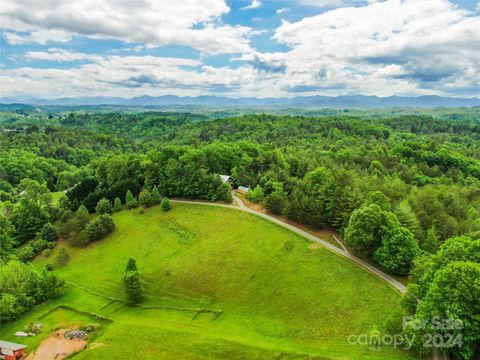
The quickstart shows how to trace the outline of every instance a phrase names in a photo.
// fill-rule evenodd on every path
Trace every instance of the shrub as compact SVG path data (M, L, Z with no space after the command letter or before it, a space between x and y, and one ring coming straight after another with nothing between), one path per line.
M83 230L78 233L71 235L69 239L69 244L74 247L81 247L87 244L88 242L85 230Z
M49 243L45 240L43 238L39 238L34 241L33 240L32 246L34 250L35 253L38 253L42 251L48 247L49 245Z
M99 214L111 214L112 212L112 206L111 202L107 199L105 198L103 198L99 200L95 208L95 211Z
M56 242L58 239L58 234L57 230L54 225L50 223L46 223L40 230L37 234L37 237L43 239L48 242Z
M20 261L25 263L30 261L34 258L35 254L35 251L33 247L29 245L22 248L17 251L17 256Z
M167 211L171 209L171 207L170 200L166 197L164 197L161 203L161 206L162 210Z
M113 219L108 215L104 214L93 220L87 225L85 229L87 243L88 242L101 239L114 230L115 226Z
M140 215L144 214L145 211L143 207L140 207L138 212Z
M259 185L252 189L247 193L247 199L253 202L257 202L255 203L262 201L264 198L264 193L263 188Z
M64 266L68 263L69 259L69 255L66 249L65 248L61 248L58 253L56 257L56 262L60 267Z

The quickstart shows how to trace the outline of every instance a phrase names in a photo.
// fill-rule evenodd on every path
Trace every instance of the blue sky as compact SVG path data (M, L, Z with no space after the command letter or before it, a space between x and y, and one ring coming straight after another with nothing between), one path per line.
M429 94L464 97L480 97L480 3L475 0L296 0L75 0L0 0L0 97L122 96L127 97L146 95L156 96L170 94L183 96L210 95L237 97L287 97L303 95L333 95L356 94L387 96L395 95L410 96Z

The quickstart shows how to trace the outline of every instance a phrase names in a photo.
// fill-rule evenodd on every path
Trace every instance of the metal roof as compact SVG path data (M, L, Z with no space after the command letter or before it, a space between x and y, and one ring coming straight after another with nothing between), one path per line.
M240 187L239 185L238 190L249 191L249 187L241 186Z
M219 175L223 182L228 182L231 178L229 175Z
M27 347L27 345L18 344L6 341L4 341L0 340L0 349L8 349L13 351L17 351L23 349Z

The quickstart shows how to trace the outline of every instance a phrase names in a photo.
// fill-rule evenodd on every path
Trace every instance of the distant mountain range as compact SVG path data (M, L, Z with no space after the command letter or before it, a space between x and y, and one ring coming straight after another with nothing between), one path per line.
M432 96L402 97L398 96L384 97L356 95L331 97L327 96L301 96L290 98L235 98L212 96L182 97L170 95L156 97L144 96L130 98L110 97L68 97L52 99L34 98L0 98L0 103L7 104L13 103L40 106L74 106L91 105L138 106L150 106L157 107L180 106L227 107L243 107L284 108L297 107L320 108L379 108L402 107L469 107L480 106L480 98L459 98Z

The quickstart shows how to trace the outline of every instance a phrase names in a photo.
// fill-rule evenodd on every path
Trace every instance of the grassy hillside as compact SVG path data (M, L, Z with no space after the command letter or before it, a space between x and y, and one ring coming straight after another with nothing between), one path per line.
M61 298L42 306L15 323L1 329L0 336L11 339L11 334L30 321L41 321L46 325L41 337L26 339L33 348L53 328L91 322L90 315L76 310L100 314L108 319L98 320L104 325L91 348L76 355L74 359L129 359L140 354L143 359L266 359L271 358L294 359L310 355L317 359L331 358L352 359L416 359L414 355L384 347L379 351L371 351L365 346L348 346L347 335L361 334L383 329L385 322L398 308L399 295L387 285L344 259L322 248L313 247L307 241L288 231L255 216L233 210L197 205L175 204L173 210L166 213L155 207L140 216L136 210L114 214L117 229L110 237L81 249L70 249L65 243L56 247L55 252L65 245L70 253L69 265L54 270L69 283L67 293ZM146 298L141 308L124 305L123 277L125 264L129 256L135 257L145 285ZM54 260L40 258L35 262L39 267ZM55 307L67 303L71 308Z

